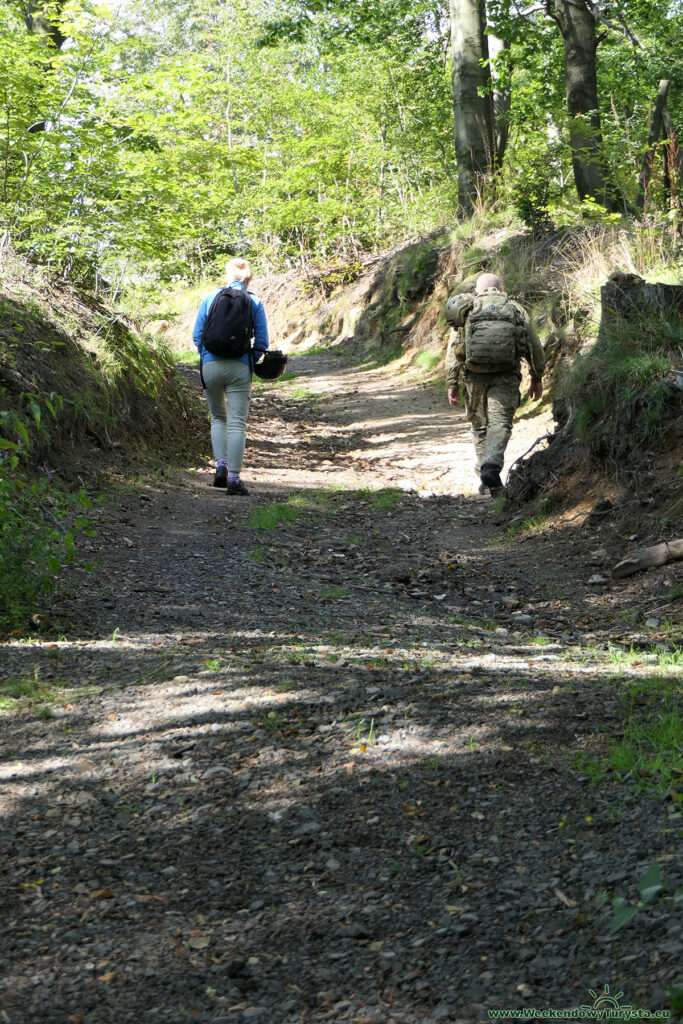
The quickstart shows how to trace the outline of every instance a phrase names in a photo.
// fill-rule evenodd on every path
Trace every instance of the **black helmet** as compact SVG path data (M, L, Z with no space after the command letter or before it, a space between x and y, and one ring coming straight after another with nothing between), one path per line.
M259 378L267 380L275 380L284 374L287 364L287 357L281 350L267 350L258 361L254 363L254 372Z

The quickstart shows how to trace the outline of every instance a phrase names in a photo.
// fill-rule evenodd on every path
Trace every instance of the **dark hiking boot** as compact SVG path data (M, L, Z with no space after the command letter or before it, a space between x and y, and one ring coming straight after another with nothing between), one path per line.
M228 480L227 467L218 467L216 470L212 486L218 488L226 488Z
M248 489L240 479L239 481L227 483L227 495L248 495Z
M481 467L480 474L480 478L483 485L493 491L497 491L501 490L503 486L499 470L493 463L484 463Z

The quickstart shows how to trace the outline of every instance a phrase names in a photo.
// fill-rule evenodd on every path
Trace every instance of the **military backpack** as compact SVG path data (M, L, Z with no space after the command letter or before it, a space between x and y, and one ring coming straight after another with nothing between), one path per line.
M473 372L484 373L502 372L516 368L520 358L520 342L529 335L523 316L513 302L503 292L489 291L474 297L471 309L466 318L464 334L465 368Z

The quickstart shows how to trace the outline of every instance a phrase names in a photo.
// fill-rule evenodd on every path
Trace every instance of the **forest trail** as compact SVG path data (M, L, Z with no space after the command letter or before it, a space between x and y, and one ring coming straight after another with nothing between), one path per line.
M300 405L308 398L315 407L314 435L320 443L300 465L288 463L284 471L279 468L277 457L265 471L259 469L254 476L258 483L303 486L365 488L398 487L425 495L476 495L479 482L474 470L474 454L471 434L463 410L450 408L443 389L424 382L419 373L389 366L368 370L344 366L326 354L297 357L294 362ZM552 417L548 409L531 419L517 421L507 450L503 480L514 461L523 455L537 439L552 430ZM276 432L271 439L277 444L282 436Z
M231 499L211 488L208 468L162 471L121 487L96 511L95 573L80 575L59 610L71 623L59 639L3 644L3 671L31 693L15 713L0 716L2 920L0 1019L12 1024L381 1022L387 1024L487 1021L490 1009L580 1007L607 987L633 1007L663 1008L683 953L683 934L672 903L654 903L625 930L610 936L607 897L629 896L654 857L671 891L681 884L679 804L639 792L603 771L589 783L576 758L605 751L606 737L625 731L624 690L659 674L663 684L680 671L652 654L618 661L607 648L625 635L610 609L610 584L588 582L605 564L592 528L501 538L490 499L478 497L464 415L450 411L443 395L382 370L361 372L311 355L296 361L297 379L284 386L259 389L254 397L245 475L251 496ZM539 430L525 420L510 444L511 458L527 450Z

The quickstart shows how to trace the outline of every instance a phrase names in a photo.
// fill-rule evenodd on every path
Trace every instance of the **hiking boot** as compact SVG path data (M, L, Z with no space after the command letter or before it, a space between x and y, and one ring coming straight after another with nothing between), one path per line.
M240 480L236 482L227 482L227 495L248 495L248 490L244 483Z
M493 491L500 491L503 486L499 470L493 463L484 463L481 467L480 474L480 478L483 485Z
M221 466L216 468L212 486L218 488L226 488L228 480L228 475L226 467Z

